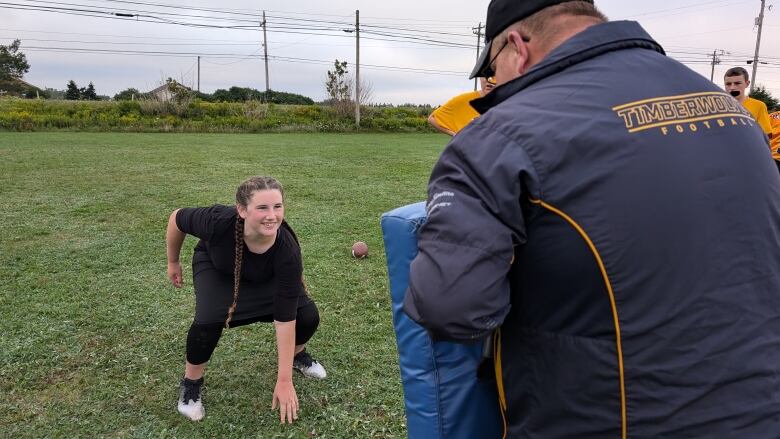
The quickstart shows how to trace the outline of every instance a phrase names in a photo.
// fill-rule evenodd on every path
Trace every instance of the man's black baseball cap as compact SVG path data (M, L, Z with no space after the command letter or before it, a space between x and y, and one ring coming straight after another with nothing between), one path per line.
M512 24L532 15L537 12L547 7L573 0L491 0L488 7L485 34L486 44L474 68L471 73L470 78L491 76L484 71L489 61L491 44L493 39L504 30ZM594 0L580 0L592 3Z

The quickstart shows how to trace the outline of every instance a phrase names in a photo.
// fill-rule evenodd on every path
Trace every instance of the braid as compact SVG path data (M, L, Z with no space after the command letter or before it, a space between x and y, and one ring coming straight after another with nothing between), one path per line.
M235 245L234 276L233 301L228 311L228 314L225 323L225 328L229 328L229 324L236 309L239 292L240 281L242 265L244 240L243 234L244 230L244 219L239 217L236 221L235 232Z

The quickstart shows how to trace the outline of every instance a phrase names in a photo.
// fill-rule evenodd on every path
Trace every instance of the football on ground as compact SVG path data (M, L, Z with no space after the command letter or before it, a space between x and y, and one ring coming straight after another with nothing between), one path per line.
M352 247L352 256L356 258L364 258L368 256L368 247L366 243L362 241L357 241L359 242L354 243Z

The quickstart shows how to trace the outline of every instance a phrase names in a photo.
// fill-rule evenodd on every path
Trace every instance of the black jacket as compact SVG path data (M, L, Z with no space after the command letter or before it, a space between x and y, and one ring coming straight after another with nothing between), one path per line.
M780 181L763 134L739 103L701 76L663 55L663 51L636 22L612 22L591 27L562 44L522 77L501 86L473 105L485 114L454 137L435 166L429 184L428 219L419 232L419 254L412 264L404 311L438 338L465 341L479 339L500 326L499 386L506 411L509 437L538 438L702 437L711 438L780 438Z

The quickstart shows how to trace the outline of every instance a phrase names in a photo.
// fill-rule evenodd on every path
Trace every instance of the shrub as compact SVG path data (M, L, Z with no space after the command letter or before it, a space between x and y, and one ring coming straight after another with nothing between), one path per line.
M140 116L141 114L141 104L137 101L121 101L117 103L117 108L119 115L123 116L133 114Z
M67 129L97 131L180 132L353 132L357 130L353 118L340 116L334 107L320 105L280 105L252 100L242 103L214 103L193 99L183 102L144 99L132 101L61 101L27 100L15 98L0 99L0 130L15 130L22 131ZM360 131L431 131L425 119L416 108L368 107L364 110Z

